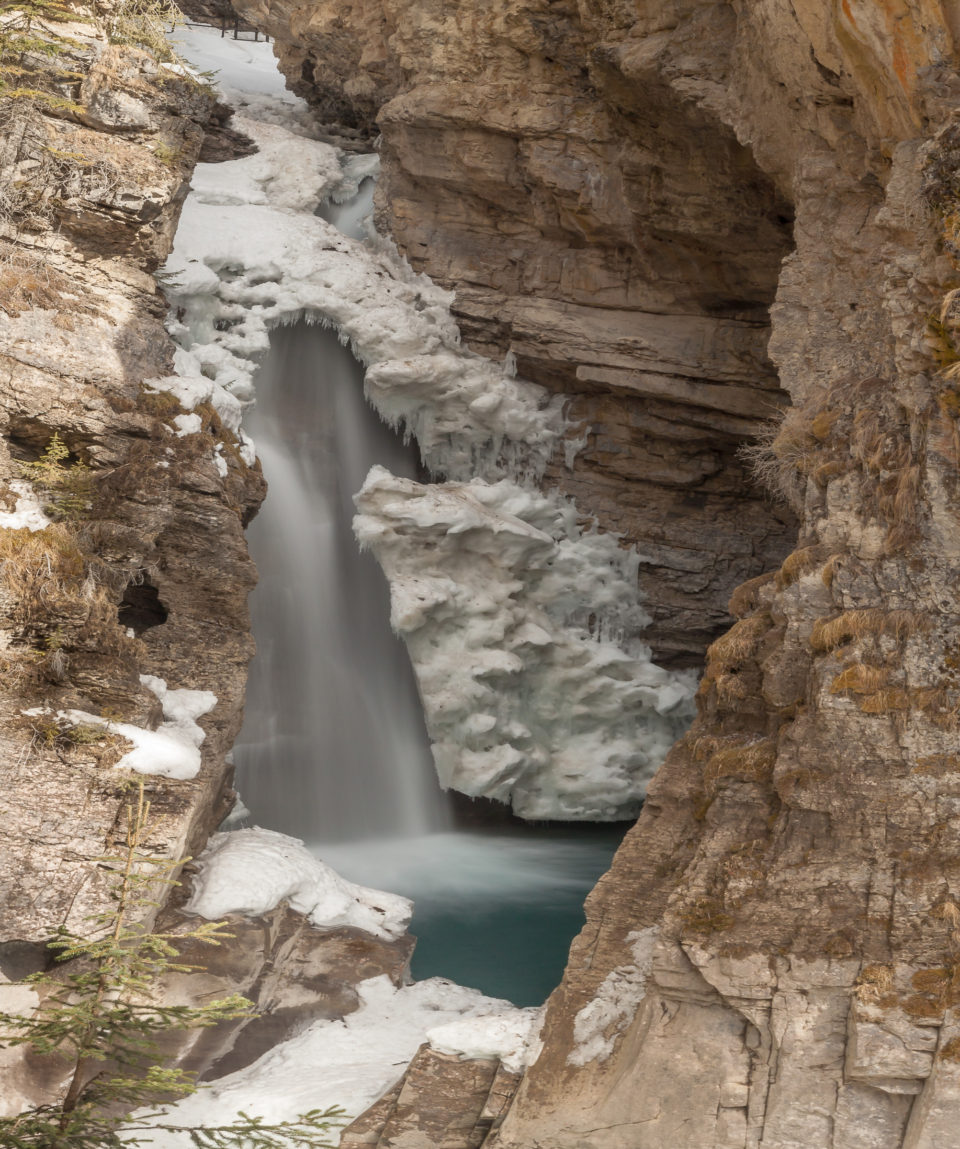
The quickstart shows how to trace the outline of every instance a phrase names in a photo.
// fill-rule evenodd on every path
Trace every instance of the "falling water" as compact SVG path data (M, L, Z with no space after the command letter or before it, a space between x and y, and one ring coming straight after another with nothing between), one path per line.
M360 184L356 196L343 202L326 201L317 210L317 214L335 227L343 234L356 239L363 239L367 235L368 223L372 212L375 184L373 178L366 178Z
M270 490L264 512L249 527L250 548L260 573L261 587L252 598L253 629L259 648L251 669L246 716L236 751L240 791L261 823L298 836L325 842L423 834L446 825L445 806L436 780L413 675L403 645L390 630L388 586L373 557L360 553L352 534L353 496L375 462L398 474L416 478L416 454L364 403L361 367L333 331L303 323L272 332L271 351L258 377L256 410L249 422Z

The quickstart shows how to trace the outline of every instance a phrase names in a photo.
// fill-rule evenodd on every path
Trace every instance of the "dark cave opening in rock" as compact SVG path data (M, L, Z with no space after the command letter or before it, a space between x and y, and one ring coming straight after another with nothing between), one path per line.
M133 630L137 637L154 627L163 624L168 619L168 610L160 599L158 589L143 575L127 584L118 611L118 620L120 625Z

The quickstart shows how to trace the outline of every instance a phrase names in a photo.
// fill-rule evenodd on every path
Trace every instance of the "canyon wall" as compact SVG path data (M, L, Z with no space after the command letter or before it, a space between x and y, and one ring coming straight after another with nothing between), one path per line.
M392 2L300 5L243 0L241 14L278 37L280 62L292 86L326 116L359 131L382 133L378 221L416 268L457 291L454 312L469 347L492 357L515 356L519 374L567 397L572 429L567 462L559 457L548 480L576 497L580 509L639 547L642 585L653 622L646 636L663 665L700 665L705 644L727 623L726 602L733 587L777 563L793 543L795 520L751 483L735 450L786 404L767 354L768 316L781 260L790 248L790 189L765 175L733 129L693 98L677 98L653 61L620 64L623 53L649 43L638 35L627 45L617 29L608 43L602 14L580 13L573 3L449 4Z
M162 325L167 306L152 277L168 250L214 100L203 86L162 65L146 50L112 45L78 12L77 24L37 21L31 35L67 46L46 61L50 75L32 77L39 92L48 84L60 99L8 99L3 106L6 130L2 154L4 214L0 243L0 333L4 383L0 397L0 470L7 513L24 497L23 476L44 478L50 520L36 531L4 516L2 590L2 670L5 833L0 901L4 908L2 967L10 976L33 962L56 927L84 928L85 916L104 907L105 876L89 863L122 836L130 777L105 771L130 747L100 722L153 727L162 721L162 688L210 691L215 698L202 720L202 764L193 779L149 778L155 849L175 858L201 845L232 801L224 757L239 727L245 671L252 649L245 598L255 579L242 531L263 495L262 477L232 450L226 475L220 475L213 456L222 431L213 411L202 412L203 432L190 438L177 435L178 402L151 389L150 380L171 370L173 347ZM60 715L72 709L91 715L81 739ZM24 470L39 459L48 459L47 474ZM63 444L60 463L50 463L53 442Z
M240 726L247 665L254 650L246 599L257 577L243 535L266 490L258 463L209 402L197 402L189 415L175 396L152 385L173 373L174 344L164 327L168 305L153 276L169 252L196 161L218 162L252 150L203 80L186 74L149 21L53 5L26 18L13 13L0 31L0 321L0 768L4 812L0 863L0 1013L28 1012L52 987L24 985L22 979L52 964L48 941L62 930L91 937L115 908L117 877L141 783L150 809L139 851L176 877L186 856L200 852L235 800L229 751ZM341 923L322 929L286 904L254 916L228 913L230 942L215 948L190 938L197 917L182 910L186 889L161 879L128 914L157 917L161 931L186 937L178 949L187 967L169 972L159 991L165 1006L195 1005L238 991L257 1004L257 1012L210 1028L166 1035L161 1048L170 1061L200 1075L222 1075L246 1064L312 1020L343 1017L359 1008L358 982L381 974L401 985L414 941ZM62 1097L69 1062L6 1044L0 1051L0 1118Z
M502 1148L941 1149L954 1142L960 1103L960 881L958 847L958 428L955 262L959 194L955 7L940 3L766 1L757 5L519 0L508 3L242 0L242 14L280 39L279 56L293 85L325 115L383 137L379 219L414 265L457 290L456 310L470 345L490 355L515 354L520 372L567 396L584 440L569 470L559 461L548 478L640 549L660 657L689 660L722 622L727 591L738 623L710 647L696 724L659 771L640 820L587 904L587 923L547 1012L542 1048L494 1139ZM780 564L794 521L752 489L734 450L786 403L792 403L777 432L759 434L759 467L800 522L798 547Z
M110 858L123 853L132 801L142 780L151 810L143 852L174 861L200 849L234 801L227 753L240 726L247 663L253 651L245 598L256 580L242 531L264 494L259 467L249 467L212 409L199 409L197 434L179 435L180 403L149 385L172 370L173 345L164 328L167 305L152 276L169 251L193 164L219 137L203 133L216 110L209 89L140 46L112 44L89 12L77 8L74 19L36 17L21 31L35 42L20 95L4 90L0 152L0 558L0 730L3 824L0 858L0 1011L17 1011L37 1001L33 988L13 984L50 963L46 942L63 928L87 936L114 904ZM356 1008L348 987L329 975L299 914L282 912L255 927L237 921L234 961L215 962L214 981L279 1001L292 992L267 970L280 954L312 975L319 994L312 1008ZM66 1063L7 1047L0 1052L0 1116L55 1097ZM188 768L143 775L123 768L132 735L138 746L160 737L165 753ZM189 1064L200 1071L237 1041L236 1031L193 1041ZM180 739L170 712L174 699L193 709L192 738ZM9 64L17 16L4 26L2 63ZM171 909L166 928L189 929ZM190 993L174 985L170 999L190 1001ZM246 1058L259 1054L257 1023ZM399 977L406 954L392 961ZM326 966L337 960L328 944Z

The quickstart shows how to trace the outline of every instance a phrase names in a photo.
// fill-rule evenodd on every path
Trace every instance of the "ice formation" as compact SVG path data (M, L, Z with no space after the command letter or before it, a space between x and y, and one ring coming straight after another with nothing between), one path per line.
M560 410L541 388L517 379L512 359L498 366L463 349L448 307L453 296L408 268L384 241L351 239L317 214L323 203L347 198L375 170L376 158L339 158L336 149L313 138L293 100L270 88L262 70L227 67L228 98L244 112L234 120L259 146L258 154L226 163L198 166L165 275L176 316L177 375L154 383L177 394L186 408L211 400L252 462L252 446L241 428L242 408L252 400L255 368L269 344L270 327L303 319L333 325L366 367L364 391L383 419L415 436L424 461L444 485L422 487L381 474L363 489L358 530L391 579L394 625L408 643L443 785L512 802L516 811L530 818L615 819L635 814L647 780L689 718L693 684L688 674L670 674L654 666L643 646L624 647L622 639L647 622L637 604L636 557L625 554L610 537L580 530L575 508L522 486L541 472L565 430ZM198 29L189 33L188 53L202 67L223 48Z
M253 397L252 378L268 343L270 327L304 318L334 326L367 367L366 394L385 420L416 437L423 459L434 472L458 478L520 470L533 474L542 470L563 428L559 409L542 388L515 379L509 371L463 349L449 307L453 295L413 272L386 242L366 243L350 238L315 213L324 200L342 201L376 171L376 157L341 157L336 147L308 138L294 108L284 124L262 122L263 102L255 102L232 123L257 143L257 154L224 163L198 165L182 214L173 251L161 275L179 319L171 329L180 346L174 376L151 381L154 386L174 392L188 409L212 401L229 429L239 433L243 406ZM187 51L205 38L192 32Z
M350 883L309 852L299 840L267 829L253 828L215 834L196 863L198 870L185 910L213 920L231 912L254 916L268 912L284 900L319 927L351 926L388 939L402 935L411 918L412 904L407 898Z
M646 620L636 600L636 556L619 548L611 535L580 532L573 506L507 481L422 485L374 467L357 498L356 536L373 550L391 582L391 622L406 640L417 675L441 784L471 795L510 801L522 817L609 820L635 815L647 781L688 720L694 679L656 668L643 645L628 651L614 640L641 627Z

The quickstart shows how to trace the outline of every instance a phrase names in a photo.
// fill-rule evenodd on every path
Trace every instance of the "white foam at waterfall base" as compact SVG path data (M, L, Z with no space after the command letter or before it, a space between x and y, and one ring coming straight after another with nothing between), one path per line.
M458 830L405 838L392 838L348 844L317 842L309 844L312 853L355 881L402 893L413 899L418 910L434 910L439 907L461 908L465 915L482 903L521 905L531 901L549 903L553 895L586 894L593 881L583 877L593 867L600 873L607 867L611 850L605 842L592 847L590 842L558 838L524 836L519 833L483 833Z

